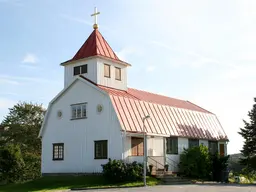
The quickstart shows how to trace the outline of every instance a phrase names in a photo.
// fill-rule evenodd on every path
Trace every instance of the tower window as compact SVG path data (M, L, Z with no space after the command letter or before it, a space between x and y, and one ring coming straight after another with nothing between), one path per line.
M115 79L117 80L121 80L121 68L115 67Z
M110 78L111 77L110 74L110 65L104 64L104 77L106 77Z
M74 67L74 76L82 74L87 73L87 64L83 65Z

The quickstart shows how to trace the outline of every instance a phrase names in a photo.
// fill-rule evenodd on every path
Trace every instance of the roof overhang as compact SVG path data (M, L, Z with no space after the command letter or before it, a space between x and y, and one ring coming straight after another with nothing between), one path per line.
M100 55L96 55L94 56L88 57L76 60L71 60L73 59L64 62L59 65L63 66L70 65L70 64L74 64L76 62L81 61L85 61L91 59L98 58L107 60L113 62L121 64L125 66L130 66L132 65L128 63L120 60L116 60L111 58Z

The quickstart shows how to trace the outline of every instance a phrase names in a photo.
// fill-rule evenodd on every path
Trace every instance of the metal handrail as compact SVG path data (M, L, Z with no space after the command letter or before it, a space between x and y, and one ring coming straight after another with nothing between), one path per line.
M164 169L164 165L160 163L156 160L149 156L147 157L149 158L155 162L156 162L156 168L158 168L157 164L158 166L158 164L162 166ZM160 156L158 157L162 157L164 156Z
M176 166L174 167L178 168L178 165L179 163L175 161L174 160L169 158L166 156L166 159L171 161L173 166ZM174 163L174 164L173 165L173 163Z

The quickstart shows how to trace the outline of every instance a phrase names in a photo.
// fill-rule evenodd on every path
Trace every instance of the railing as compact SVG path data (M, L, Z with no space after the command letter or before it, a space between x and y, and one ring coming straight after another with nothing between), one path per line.
M162 158L164 162L164 157L162 156L148 156L148 161L147 159L148 165L154 165L152 166L156 168L156 172L158 169L164 169L164 163L162 163L155 159L156 158Z
M170 158L166 157L166 165L167 163L170 167L169 166L169 170L176 172L180 171L179 170L179 164L178 166L179 163Z

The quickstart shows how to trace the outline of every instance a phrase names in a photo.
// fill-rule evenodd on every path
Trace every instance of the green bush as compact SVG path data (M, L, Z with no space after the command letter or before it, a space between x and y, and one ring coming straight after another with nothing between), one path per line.
M25 164L23 177L23 181L32 180L40 177L41 175L41 157L42 156L31 153L24 153L23 156L24 162Z
M187 149L186 148L180 156L180 163L179 165L181 174L182 174L187 177L195 179L201 179L206 180L204 179L210 180L208 179L215 181L228 181L228 174L227 169L229 156L222 157L217 154L213 155L210 154L207 147L202 145L198 146L200 147L194 147Z
M179 166L180 168L180 172L185 176L196 179L205 179L209 178L211 170L210 156L209 155L208 148L205 146L201 145L198 147L193 147L188 149L184 149L183 153L180 156L180 162Z
M11 183L22 180L24 170L23 170L25 165L22 157L20 149L18 145L13 145L11 144L0 148L0 181L5 183Z
M115 183L127 181L135 181L142 180L143 172L143 165L139 163L135 162L131 163L125 163L124 161L120 160L111 160L110 158L108 164L102 165L103 171L103 176L109 181Z
M227 182L228 180L228 173L225 173L226 170L227 172L228 162L229 156L226 156L222 157L218 154L217 153L215 154L210 156L211 158L212 176L212 180L215 181L220 182L218 181L223 181Z

